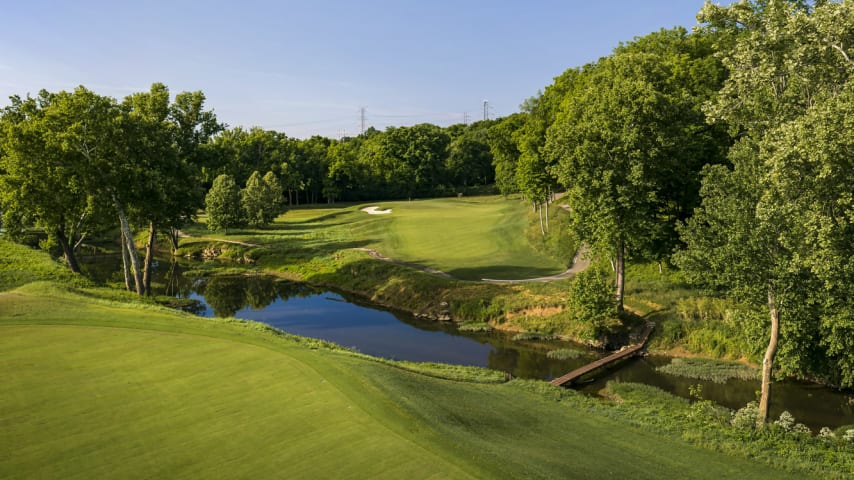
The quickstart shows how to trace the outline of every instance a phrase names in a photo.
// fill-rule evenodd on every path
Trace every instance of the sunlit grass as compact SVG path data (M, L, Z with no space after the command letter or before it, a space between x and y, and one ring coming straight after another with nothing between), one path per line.
M658 433L623 422L619 411L576 393L560 390L541 382L479 383L477 369L460 368L445 372L433 365L385 364L317 342L287 335L255 323L197 318L151 305L125 304L94 292L86 298L70 288L41 283L0 294L0 369L5 387L0 392L0 475L4 478L237 478L565 478L568 472L579 478L804 478L743 459L690 446L676 435ZM457 381L439 379L444 373ZM408 371L421 368L427 375Z

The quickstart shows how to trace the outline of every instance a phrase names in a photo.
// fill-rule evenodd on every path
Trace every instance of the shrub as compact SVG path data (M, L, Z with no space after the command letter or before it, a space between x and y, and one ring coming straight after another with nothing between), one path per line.
M736 378L744 380L755 380L760 378L760 373L758 369L749 366L734 362L727 362L710 359L688 358L675 358L669 364L658 367L657 370L668 374L690 378L694 378L712 381L718 383L724 383L731 378Z
M759 411L758 402L752 401L733 413L730 423L735 427L739 429L748 429L750 430L755 429Z
M578 350L572 349L565 349L560 349L554 350L547 352L547 357L551 359L564 360L571 359L575 359L580 357L584 355L584 352Z
M532 332L524 332L515 335L512 339L514 341L546 341L553 340L557 337L551 335Z
M492 326L484 322L466 322L458 325L458 330L464 332L488 332L493 330Z

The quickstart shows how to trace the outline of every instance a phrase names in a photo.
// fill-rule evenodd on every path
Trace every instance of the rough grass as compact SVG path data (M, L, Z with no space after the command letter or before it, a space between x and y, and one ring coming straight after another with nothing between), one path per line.
M4 386L0 394L0 478L184 477L201 478L566 478L567 474L580 478L805 478L734 456L711 452L685 443L678 435L658 433L621 421L619 412L591 399L538 382L487 384L443 380L404 370L313 341L302 340L253 323L198 318L149 305L130 305L42 283L0 294L0 365Z
M658 367L657 370L668 374L711 381L718 383L726 383L728 379L757 380L760 378L760 371L756 368L744 364L733 362L727 362L718 360L698 358L674 358L669 364Z
M53 280L67 284L84 285L88 284L85 278L70 271L68 267L50 259L44 252L0 238L0 291L8 290L31 282L43 280Z

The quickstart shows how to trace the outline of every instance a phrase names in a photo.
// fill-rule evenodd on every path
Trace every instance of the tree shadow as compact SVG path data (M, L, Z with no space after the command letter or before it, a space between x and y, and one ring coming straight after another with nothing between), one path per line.
M526 266L500 265L492 266L468 268L461 268L450 270L447 273L456 278L467 280L493 279L498 280L523 280L550 276L558 274L563 272L551 269Z

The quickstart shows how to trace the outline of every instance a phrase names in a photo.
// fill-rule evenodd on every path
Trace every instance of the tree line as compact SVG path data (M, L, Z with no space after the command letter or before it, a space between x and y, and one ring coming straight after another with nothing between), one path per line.
M41 92L35 99L14 97L0 118L0 208L6 232L13 237L34 226L43 230L75 271L74 247L89 235L117 226L121 233L127 285L142 294L150 289L147 278L156 230L168 232L176 248L178 228L206 205L210 213L229 208L232 220L212 228L268 223L280 205L440 196L491 186L502 194L521 193L541 214L557 192L565 192L573 235L588 245L592 254L612 261L617 309L623 309L626 262L642 260L674 264L695 284L767 312L769 343L763 364L760 420L767 418L772 368L845 386L854 386L854 218L852 124L854 13L849 1L750 0L723 7L707 2L699 13L697 29L664 29L619 45L611 55L562 73L540 93L524 102L520 112L501 119L446 127L425 124L368 131L356 137L294 139L274 130L225 128L205 106L202 92L181 93L172 100L162 84L119 101L79 88L73 92ZM131 226L147 229L146 260L140 265L133 243Z
M767 420L773 369L848 387L854 386L854 201L853 137L854 9L851 2L770 0L740 2L724 7L707 2L698 15L699 26L692 33L680 28L656 32L620 45L611 56L563 73L539 95L524 104L525 113L504 118L496 127L508 141L502 151L495 151L496 183L504 192L516 189L535 201L543 201L554 188L565 189L573 233L597 256L613 260L617 308L622 311L626 260L673 262L690 282L765 312L769 342L763 360L758 424Z

